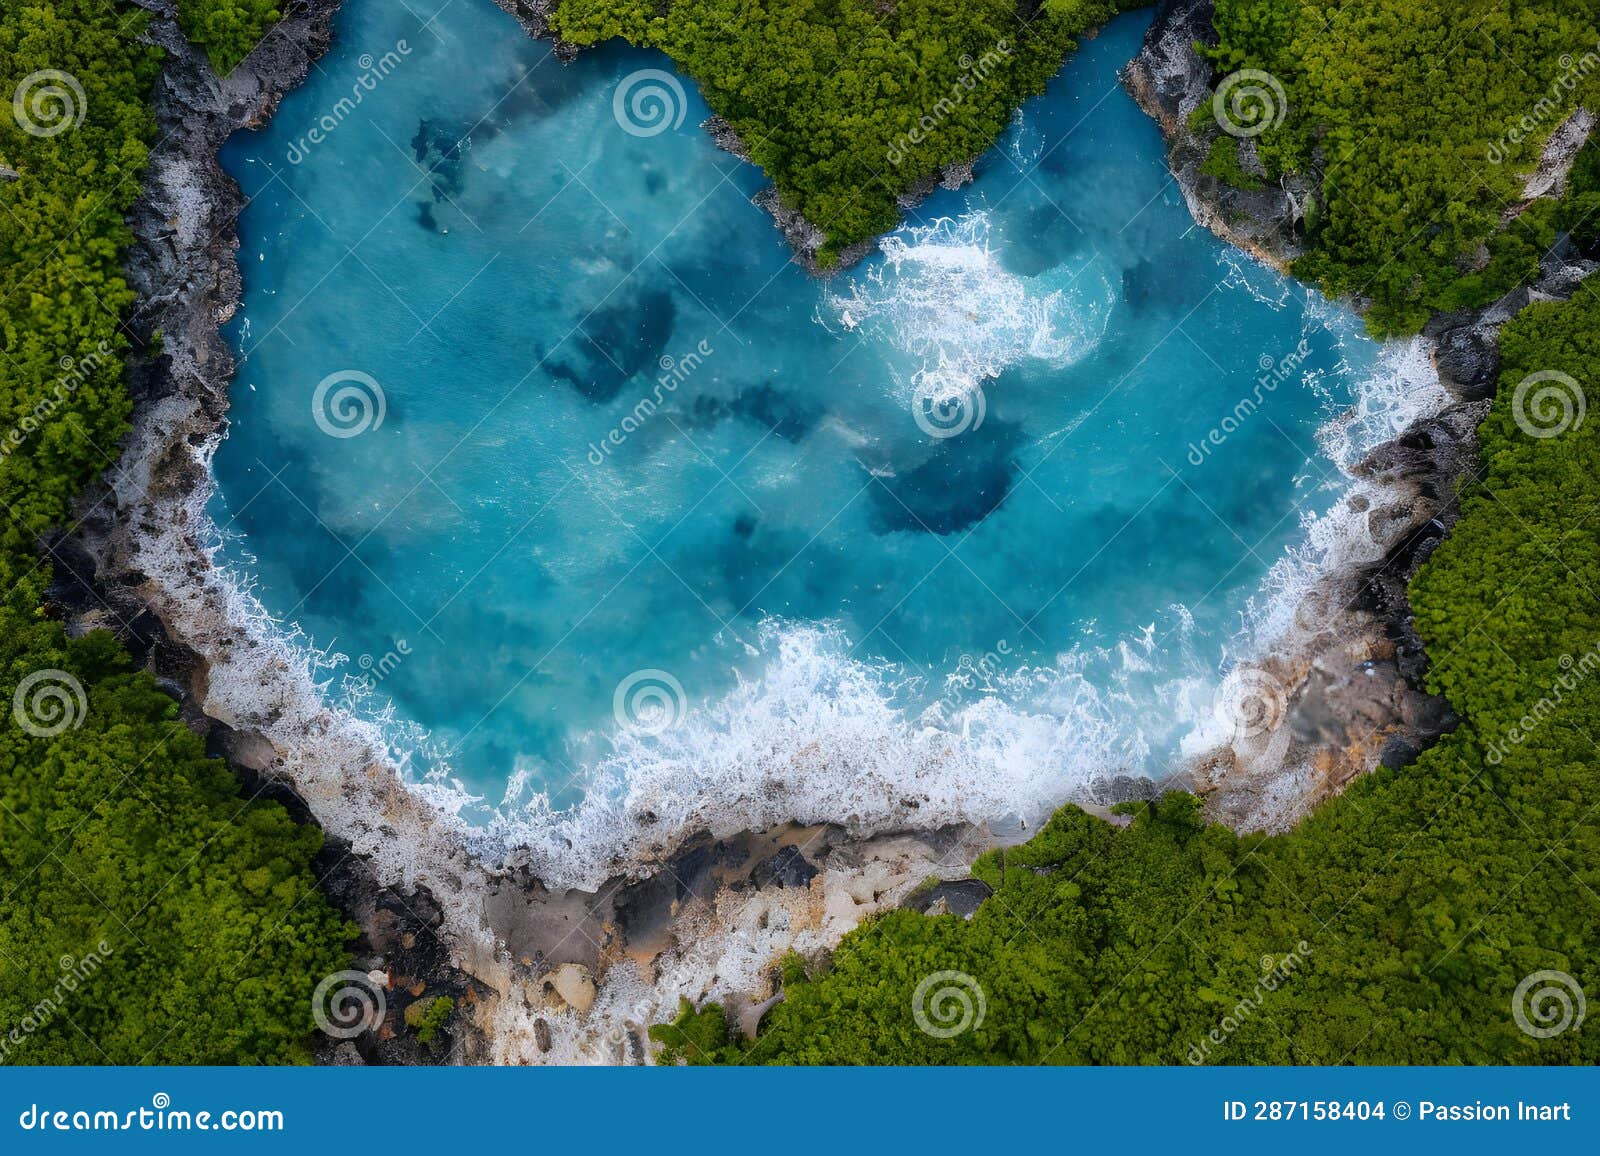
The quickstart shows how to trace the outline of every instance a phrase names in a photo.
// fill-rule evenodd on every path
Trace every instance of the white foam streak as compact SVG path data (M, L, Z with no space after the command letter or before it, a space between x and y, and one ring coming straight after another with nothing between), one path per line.
M1300 668L1329 624L1340 620L1326 602L1335 597L1336 578L1381 561L1391 543L1376 530L1372 514L1397 496L1352 471L1365 456L1418 421L1440 412L1452 399L1433 366L1431 343L1421 337L1382 345L1372 370L1353 385L1350 400L1317 430L1318 446L1336 468L1336 498L1325 513L1309 509L1300 516L1302 535L1270 568L1243 611L1241 628L1230 644L1225 673L1260 669L1271 662L1274 682L1285 672ZM1289 788L1316 780L1308 768L1282 765L1290 743L1289 727L1279 727L1240 741L1217 710L1222 680L1214 679L1191 689L1192 726L1179 746L1189 760L1210 760L1219 751L1231 748L1234 764L1248 774L1263 776L1263 815L1294 816L1307 799ZM1321 319L1336 333L1341 322L1325 315ZM1284 694L1293 695L1294 685L1283 685ZM1360 324L1349 317L1344 326Z
M997 677L993 693L910 718L899 704L906 674L894 665L851 658L848 641L836 627L767 622L759 634L768 659L760 678L745 680L721 700L690 711L679 726L659 736L619 730L612 753L593 768L584 803L560 813L541 797L520 813L499 815L483 838L526 849L538 874L559 884L593 886L617 868L619 852L704 828L721 837L789 822L839 824L858 835L911 826L922 828L1015 815L1036 823L1066 796L1087 797L1104 776L1140 767L1150 745L1073 658L1047 670L1020 668Z
M1388 343L1381 348L1374 370L1355 385L1353 404L1318 430L1318 441L1325 454L1345 473L1376 447L1393 439L1418 420L1437 413L1449 403L1450 395L1439 379L1433 364L1432 344L1423 337Z
M1030 358L1063 367L1091 352L1102 336L1116 295L1112 283L1092 260L1075 271L1058 268L1032 279L1006 271L991 246L989 214L978 210L956 218L941 218L926 226L905 228L881 241L882 260L844 294L829 294L828 306L847 330L869 327L921 364L911 377L912 397L938 401L963 396L1014 364Z

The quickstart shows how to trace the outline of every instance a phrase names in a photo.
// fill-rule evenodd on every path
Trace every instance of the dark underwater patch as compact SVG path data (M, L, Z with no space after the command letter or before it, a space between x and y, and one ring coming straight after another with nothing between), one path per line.
M598 404L615 399L629 380L649 370L654 371L672 333L676 317L676 305L670 292L648 287L627 298L613 301L593 311L561 346L561 358L547 361L546 370L552 378L568 382L579 394Z
M939 442L930 455L920 463L886 476L876 474L870 491L874 505L874 529L879 533L906 531L946 535L974 527L999 508L1016 483L1021 470L1014 456L1024 439L1021 426L992 419L977 428Z
M747 421L788 442L798 443L813 431L824 415L822 407L808 398L780 388L770 382L742 388L732 399L703 394L696 398L686 417L692 428L709 429L730 418Z

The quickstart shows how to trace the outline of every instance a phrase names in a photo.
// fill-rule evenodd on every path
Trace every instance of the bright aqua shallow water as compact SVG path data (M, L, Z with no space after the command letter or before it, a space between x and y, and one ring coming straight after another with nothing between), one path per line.
M612 45L563 66L485 0L350 1L340 14L336 47L263 132L240 134L224 158L252 200L239 225L246 298L229 335L242 355L228 437L216 456L224 560L252 576L264 607L333 656L328 695L383 723L417 773L450 777L491 805L548 796L558 805L652 776L711 793L757 764L779 777L844 775L834 794L934 766L945 791L1024 809L1109 770L1160 771L1195 716L1269 567L1303 536L1301 517L1332 502L1337 469L1318 452L1317 429L1382 367L1347 315L1232 255L1192 221L1166 171L1158 132L1115 82L1147 20L1125 16L1085 46L981 164L969 188L932 196L874 258L825 284L805 276L752 198L763 181L697 128L709 111L686 82L682 123L650 137L625 132L612 107L620 82L666 59ZM1196 447L1250 396L1263 405L1205 453ZM339 387L382 397L383 410L339 409Z

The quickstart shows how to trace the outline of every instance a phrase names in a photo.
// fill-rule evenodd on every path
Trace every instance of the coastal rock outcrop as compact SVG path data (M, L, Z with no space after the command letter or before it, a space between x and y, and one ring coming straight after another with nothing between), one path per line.
M564 1003L580 1014L588 1012L594 1004L597 994L596 985L587 967L576 963L567 963L556 969L549 981L551 987Z
M1303 219L1316 184L1304 177L1287 178L1254 190L1231 186L1202 171L1216 134L1203 133L1192 126L1190 117L1212 101L1212 70L1195 45L1215 45L1217 37L1213 27L1214 5L1210 0L1162 0L1139 55L1123 70L1123 83L1140 107L1158 123L1168 142L1168 162L1193 218L1225 240L1282 272L1303 250ZM1253 162L1253 142L1241 141L1242 163L1248 168Z

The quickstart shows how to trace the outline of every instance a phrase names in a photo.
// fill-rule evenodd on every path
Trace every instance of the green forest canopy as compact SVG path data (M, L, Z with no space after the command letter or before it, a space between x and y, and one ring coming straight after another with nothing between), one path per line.
M227 75L256 45L281 16L276 0L180 0L179 23L186 37L193 43L205 49L213 67L219 75Z
M1600 12L1591 0L1376 0L1216 0L1215 26L1221 41L1211 57L1219 77L1244 68L1264 70L1282 85L1288 101L1282 123L1253 141L1270 175L1298 172L1316 177L1322 196L1311 212L1310 249L1293 271L1335 297L1369 298L1368 325L1380 335L1418 331L1431 313L1482 305L1535 276L1544 245L1519 217L1523 186L1549 136L1580 103L1600 112Z
M996 141L1022 100L1042 91L1080 35L1137 3L1115 0L1049 0L1024 20L1015 0L902 0L889 6L873 0L679 0L663 5L650 0L561 0L551 21L563 39L585 46L615 37L664 51L698 82L709 106L733 126L788 205L827 233L821 260L833 260L843 248L894 228L900 213L895 200L947 165L972 160Z

